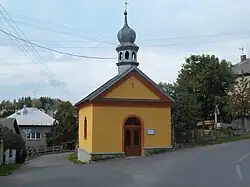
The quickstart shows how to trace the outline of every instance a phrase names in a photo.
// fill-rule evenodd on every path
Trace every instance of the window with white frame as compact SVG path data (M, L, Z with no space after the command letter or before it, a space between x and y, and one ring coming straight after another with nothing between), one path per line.
M33 140L37 140L41 139L41 133L39 132L32 132L27 135L27 139Z

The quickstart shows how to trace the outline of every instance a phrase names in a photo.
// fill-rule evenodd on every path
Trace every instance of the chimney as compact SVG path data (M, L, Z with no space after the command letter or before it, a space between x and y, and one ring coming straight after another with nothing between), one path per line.
M23 105L23 113L24 115L27 114L27 105Z
M241 55L240 59L241 57L241 62L243 62L247 60L247 56L245 55Z

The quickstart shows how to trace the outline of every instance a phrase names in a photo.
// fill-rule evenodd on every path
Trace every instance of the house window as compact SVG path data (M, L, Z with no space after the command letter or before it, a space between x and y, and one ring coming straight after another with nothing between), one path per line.
M87 118L85 116L84 123L84 138L86 141L87 137Z
M41 139L41 133L37 132L36 135L36 139Z
M27 136L27 139L31 139L31 134L30 132Z
M31 139L35 139L36 138L36 134L35 133L31 133Z
M31 132L33 133L29 133L27 136L27 139L32 140L37 140L41 139L41 133L39 132L34 133L36 132Z

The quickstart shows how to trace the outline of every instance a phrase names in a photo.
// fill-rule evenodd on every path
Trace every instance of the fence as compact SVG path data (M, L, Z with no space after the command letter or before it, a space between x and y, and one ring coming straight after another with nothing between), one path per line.
M67 152L74 152L75 150L75 149L70 147L66 147L63 145L55 145L57 146L46 147L48 146L36 147L28 147L27 150L27 159L31 158L31 157L44 155L49 154L55 154Z
M246 132L242 130L234 130L230 128L222 128L219 130L204 130L192 131L188 131L184 133L180 133L177 138L176 140L176 144L177 148L189 146L200 145L205 145L221 143L227 142L244 139L250 139L250 132Z

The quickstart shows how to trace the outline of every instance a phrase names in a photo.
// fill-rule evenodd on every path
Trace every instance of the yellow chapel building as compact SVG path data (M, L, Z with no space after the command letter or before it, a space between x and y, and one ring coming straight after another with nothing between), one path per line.
M172 145L171 105L175 102L171 97L162 91L154 81L153 81L138 68L137 54L139 47L135 44L136 36L135 31L128 26L127 13L125 10L125 22L123 28L119 31L117 36L120 43L116 49L118 53L118 74L79 102L74 106L78 107L79 133L78 159L82 161L87 161L110 158L129 156L141 156L149 154L153 152L171 149Z

